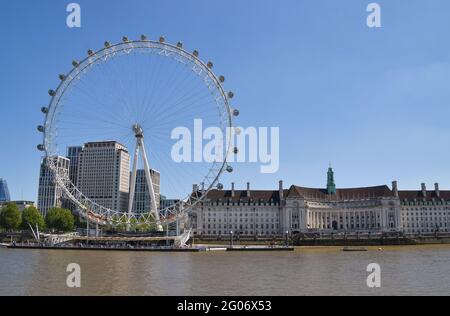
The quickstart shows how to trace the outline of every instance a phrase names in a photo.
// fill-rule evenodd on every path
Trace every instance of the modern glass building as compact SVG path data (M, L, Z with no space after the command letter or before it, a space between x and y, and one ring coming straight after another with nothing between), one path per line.
M9 202L10 200L10 196L6 180L0 178L0 202Z
M76 186L77 186L77 179L79 160L80 155L84 147L80 146L69 146L71 147L67 147L67 153L66 157L70 160L69 175L69 177L72 183Z

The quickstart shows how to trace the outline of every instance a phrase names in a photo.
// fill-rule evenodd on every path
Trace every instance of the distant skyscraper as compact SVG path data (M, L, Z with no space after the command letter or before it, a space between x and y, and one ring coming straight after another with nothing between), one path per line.
M171 207L180 202L180 200L178 199L168 199L164 196L160 196L160 204L159 208L162 210L167 208L170 207Z
M0 202L6 202L10 201L10 196L6 180L0 178Z
M135 195L133 203L133 211L141 213L145 213L150 211L151 207L151 201L150 197L144 169L139 169L136 174L136 178ZM150 172L154 189L157 207L159 208L160 202L160 172L150 169Z
M69 146L71 147L67 147L67 152L66 157L70 160L69 173L69 178L72 183L76 186L77 185L78 165L79 161L79 157L82 151L83 147L81 146ZM63 207L69 209L73 212L77 212L77 205L70 200L68 199L64 201Z
M130 157L126 147L114 141L106 141L102 142L91 142L85 144L78 158L77 187L82 193L97 203L107 208L123 211L127 211L128 207L129 186L130 176Z
M77 184L77 180L78 168L79 157L84 147L80 146L70 146L72 147L67 147L67 158L70 160L69 177L72 183L75 185Z
M47 159L54 159L56 165L58 169L58 173L64 175L68 176L70 163L70 160L61 156L50 158L44 158L41 163L39 182L38 197L38 209L40 210L41 214L45 216L47 214L48 210L54 207L62 207L64 200L63 189L57 183L55 179L54 174L47 166Z

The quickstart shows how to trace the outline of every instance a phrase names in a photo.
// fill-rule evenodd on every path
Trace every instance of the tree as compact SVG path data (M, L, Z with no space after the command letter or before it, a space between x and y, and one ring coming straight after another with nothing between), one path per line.
M144 223L140 223L136 225L136 231L139 232L148 232L155 228L154 225Z
M47 213L45 220L47 227L50 229L63 232L72 231L74 228L74 224L75 220L73 215L70 210L59 208L51 208Z
M19 228L21 221L21 215L19 210L17 206L13 203L7 203L2 209L0 213L0 226L7 230L16 230Z
M25 209L22 214L22 229L29 229L29 225L31 225L35 230L36 225L38 226L39 230L43 229L45 225L45 221L43 216L41 214L36 207L32 206Z

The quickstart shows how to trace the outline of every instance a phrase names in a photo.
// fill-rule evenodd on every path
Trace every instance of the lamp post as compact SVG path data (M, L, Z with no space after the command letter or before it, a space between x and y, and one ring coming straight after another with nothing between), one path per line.
M285 236L285 246L288 247L289 245L289 240L288 239L289 235L289 231L287 229Z
M230 231L230 247L233 248L233 231Z

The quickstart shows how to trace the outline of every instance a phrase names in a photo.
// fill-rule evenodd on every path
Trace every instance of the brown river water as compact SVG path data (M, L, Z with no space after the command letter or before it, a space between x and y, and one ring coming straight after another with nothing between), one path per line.
M368 252L343 252L338 248L300 248L293 252L241 252L163 253L44 250L11 250L0 248L0 295L450 295L450 246L408 246L404 247L385 247L382 252L370 247ZM81 268L81 288L68 288L66 284L67 273L66 268L69 263L77 263ZM378 263L381 268L381 288L369 288L365 282L369 274L366 270L369 263Z

